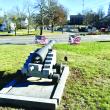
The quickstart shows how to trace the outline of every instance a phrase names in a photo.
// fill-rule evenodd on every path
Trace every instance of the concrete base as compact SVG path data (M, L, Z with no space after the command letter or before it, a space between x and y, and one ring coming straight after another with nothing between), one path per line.
M43 79L41 80L33 78L30 80L18 82L15 80L14 80L4 87L0 92L0 105L5 105L9 104L14 105L20 107L24 107L32 109L32 108L50 110L55 110L60 102L62 96L66 81L67 78L69 73L69 67L64 66L64 69L59 82L57 85L53 85L49 79Z

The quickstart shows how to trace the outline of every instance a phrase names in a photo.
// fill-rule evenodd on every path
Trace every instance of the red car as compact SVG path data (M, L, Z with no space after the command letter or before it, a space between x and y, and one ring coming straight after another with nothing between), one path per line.
M69 43L72 44L80 44L81 37L80 39L79 35L70 35L69 38Z
M48 43L48 39L44 36L35 36L35 43L41 44L44 45Z

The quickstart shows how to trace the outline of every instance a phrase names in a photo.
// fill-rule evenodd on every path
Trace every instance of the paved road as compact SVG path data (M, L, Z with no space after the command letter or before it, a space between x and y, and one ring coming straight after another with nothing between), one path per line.
M12 37L6 36L8 37L4 36L0 36L0 44L33 44L34 42L35 37L33 36L20 36ZM84 42L99 41L108 41L109 40L110 42L110 35L84 35L86 36L81 36L81 41ZM65 34L55 35L47 35L48 39L51 40L55 40L59 43L67 43L68 42L68 38L70 34L71 33L63 33Z

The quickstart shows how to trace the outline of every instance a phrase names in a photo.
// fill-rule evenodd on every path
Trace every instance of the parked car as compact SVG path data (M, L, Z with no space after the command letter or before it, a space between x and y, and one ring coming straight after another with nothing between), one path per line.
M0 31L6 31L6 28L5 24L0 24Z
M88 32L88 31L87 27L79 27L78 30L80 32Z
M48 39L44 36L35 36L35 43L41 44L44 45L48 43Z
M101 30L100 28L101 32L105 32L106 30L106 28L101 28Z
M80 41L81 39L79 35L70 35L69 38L69 43L72 44L80 44Z

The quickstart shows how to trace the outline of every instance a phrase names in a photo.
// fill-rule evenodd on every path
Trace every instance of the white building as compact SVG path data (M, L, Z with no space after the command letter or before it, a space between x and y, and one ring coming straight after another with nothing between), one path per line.
M27 27L28 25L28 19L26 17L25 19L21 20L21 26L23 27Z
M15 30L16 26L16 24L12 22L10 24L10 28L13 32Z

